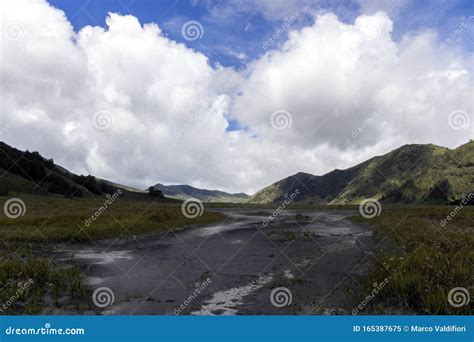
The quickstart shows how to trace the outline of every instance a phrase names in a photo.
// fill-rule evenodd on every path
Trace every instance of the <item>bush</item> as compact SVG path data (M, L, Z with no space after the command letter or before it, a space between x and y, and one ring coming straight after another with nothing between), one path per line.
M149 186L148 192L149 196L157 198L161 198L164 197L162 191L155 189L152 185L150 188Z

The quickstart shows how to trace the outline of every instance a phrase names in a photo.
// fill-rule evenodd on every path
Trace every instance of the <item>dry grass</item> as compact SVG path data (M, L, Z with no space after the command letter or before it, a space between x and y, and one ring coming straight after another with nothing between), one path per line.
M372 259L370 276L365 280L366 288L368 292L372 289L373 283L379 283L387 278L388 284L371 303L375 311L379 310L383 312L387 306L393 305L419 313L432 314L472 314L474 310L474 301L458 308L451 306L447 300L449 291L454 288L461 287L466 288L473 297L474 261L474 207L463 207L448 224L442 226L440 222L456 208L452 206L444 206L430 207L426 206L415 208L384 208L381 215L372 219L355 218L355 220L375 224L377 237L391 242L392 247L378 252Z
M76 313L100 311L91 303L91 291L84 283L81 269L69 262L59 264L45 258L44 249L61 242L89 242L109 238L130 238L136 235L169 230L188 225L214 222L222 220L225 216L219 213L204 211L202 215L193 219L187 218L181 213L181 204L148 201L116 199L103 210L99 209L105 205L106 197L94 199L66 199L61 196L43 196L18 194L7 197L0 197L0 205L2 209L6 200L15 197L24 201L26 208L26 215L16 218L9 218L2 212L0 216L0 302L0 314L39 314L58 309L62 312L72 312ZM97 211L101 211L100 215L88 225L84 223Z
M0 215L0 241L58 242L63 241L87 241L121 237L128 238L136 235L166 230L193 224L201 224L214 222L224 219L225 215L204 210L201 216L191 219L183 216L180 203L164 203L148 201L117 199L104 210L99 209L105 205L106 197L101 197L94 199L68 199L58 196L11 195L0 201L1 208L8 198L17 197L22 199L26 206L26 215L14 219ZM87 226L86 221L99 210L101 213L96 220L92 221Z

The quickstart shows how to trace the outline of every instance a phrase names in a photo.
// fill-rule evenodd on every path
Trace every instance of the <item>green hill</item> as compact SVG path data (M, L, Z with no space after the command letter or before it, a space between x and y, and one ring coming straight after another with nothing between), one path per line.
M159 183L155 185L154 184L154 188L161 191L166 196L178 199L184 200L188 198L196 198L204 202L223 203L240 203L244 202L248 199L248 195L244 193L237 193L233 194L217 190L213 190L201 189L197 188L187 185L171 185L167 186Z
M198 189L188 185L169 185L156 184L153 188L160 191L171 200L181 200L193 197L205 202L226 203L252 203L263 204L282 201L298 189L299 194L294 198L295 202L310 204L356 204L366 198L373 198L392 203L438 203L442 204L457 202L474 190L474 141L454 149L450 149L433 145L405 145L385 155L372 158L360 164L345 170L334 170L322 176L317 176L306 173L298 173L270 185L251 196L243 193L232 194L217 190ZM55 164L53 160L44 158L38 152L20 151L0 141L0 196L13 192L37 194L56 194L63 195L67 198L110 194L121 188L125 197L143 199L150 197L146 192L91 176L77 175Z
M45 195L52 194L63 195L67 198L78 197L90 197L101 196L114 193L119 189L123 192L122 197L126 197L132 199L150 199L149 193L89 175L77 175L54 163L53 159L46 159L37 152L21 151L0 141L0 195L7 195L12 192L16 193L35 194ZM169 201L175 200L162 198L162 200Z
M282 201L297 189L300 194L295 198L295 202L299 202L315 204L356 204L366 198L375 198L385 202L400 203L452 203L460 200L468 193L474 191L474 143L472 141L455 149L450 149L433 145L405 145L385 155L372 158L360 164L345 170L335 170L321 176L316 176L305 173L298 173L270 185L259 191L248 199L249 203L269 203Z

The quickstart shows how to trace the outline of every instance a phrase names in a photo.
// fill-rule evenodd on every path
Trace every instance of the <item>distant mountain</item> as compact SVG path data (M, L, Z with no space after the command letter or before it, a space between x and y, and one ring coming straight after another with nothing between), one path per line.
M299 194L293 201L314 204L356 204L367 198L375 198L383 201L395 203L455 203L474 190L474 143L472 141L455 149L450 149L433 145L405 145L385 155L372 158L360 164L345 170L334 170L322 176L317 176L306 173L298 173L270 185L259 191L247 200L251 203L269 203L282 201L298 188Z
M334 170L322 176L317 176L306 173L298 173L274 183L250 196L244 193L232 194L217 190L200 189L187 185L169 185L156 184L154 188L161 191L165 197L159 201L172 201L196 198L204 202L226 203L278 203L286 199L297 190L299 194L291 196L292 201L299 203L316 204L356 204L367 198L373 198L392 203L456 203L474 191L474 141L454 149L450 149L433 145L405 145L385 155L375 157L345 170ZM54 194L63 195L67 198L110 194L121 188L124 197L138 199L150 199L147 192L91 176L77 175L54 163L53 159L46 159L37 152L21 151L0 141L0 196L10 192L21 193Z
M183 200L190 198L196 198L204 202L225 203L241 203L245 201L249 198L249 195L242 193L235 193L233 194L217 190L213 190L201 189L197 188L187 185L171 185L167 186L159 183L155 185L154 184L154 188L163 192L164 195L170 197Z
M0 141L0 195L6 195L10 193L49 194L63 195L68 198L79 197L92 197L115 193L120 188L123 197L138 199L151 199L147 192L88 175L86 176L74 174L63 167L58 165L51 159L46 159L37 152L21 151ZM162 199L165 201L172 201L169 199Z

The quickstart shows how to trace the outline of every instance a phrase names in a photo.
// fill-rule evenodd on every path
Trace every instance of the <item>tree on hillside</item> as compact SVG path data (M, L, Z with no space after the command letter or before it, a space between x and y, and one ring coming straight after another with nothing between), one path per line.
M151 185L148 189L148 194L153 197L160 198L164 197L162 191L156 189L152 186Z

